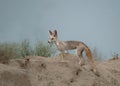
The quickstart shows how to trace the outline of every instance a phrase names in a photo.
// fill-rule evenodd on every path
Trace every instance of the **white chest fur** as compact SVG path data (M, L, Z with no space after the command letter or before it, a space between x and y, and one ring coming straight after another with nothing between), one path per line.
M60 46L60 43L59 42L55 43L58 45L56 46Z

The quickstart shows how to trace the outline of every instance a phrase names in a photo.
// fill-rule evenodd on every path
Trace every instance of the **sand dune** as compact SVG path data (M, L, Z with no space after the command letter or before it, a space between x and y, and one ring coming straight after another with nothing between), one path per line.
M91 68L89 62L86 61L86 63L84 66L80 67L80 66L78 63L78 58L72 55L68 54L66 54L65 60L68 62L61 62L60 59L59 55L54 58L50 58L35 56L27 57L24 59L15 59L10 61L9 64L0 64L0 86L120 86L120 59L106 61L100 62L96 62L98 75L97 75L91 71Z

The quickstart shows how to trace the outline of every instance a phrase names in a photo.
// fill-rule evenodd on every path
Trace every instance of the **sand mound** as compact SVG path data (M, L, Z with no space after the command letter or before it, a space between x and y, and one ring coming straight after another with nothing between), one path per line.
M96 62L97 66L97 70L99 74L99 76L95 74L90 70L91 68L88 62L82 67L78 64L78 58L72 55L68 54L67 54L65 58L68 61L66 62L60 62L60 57L58 56L55 58L48 58L35 56L33 57L26 57L26 59L21 59L11 60L9 64L5 65L6 64L0 64L0 86L120 86L120 59L108 61L100 62Z

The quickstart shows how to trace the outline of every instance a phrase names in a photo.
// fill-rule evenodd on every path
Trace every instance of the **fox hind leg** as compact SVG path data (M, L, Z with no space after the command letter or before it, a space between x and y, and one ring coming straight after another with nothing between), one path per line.
M83 63L82 62L83 56L82 52L83 54L84 48L78 48L77 51L77 55L79 58L79 63L81 66L85 64Z

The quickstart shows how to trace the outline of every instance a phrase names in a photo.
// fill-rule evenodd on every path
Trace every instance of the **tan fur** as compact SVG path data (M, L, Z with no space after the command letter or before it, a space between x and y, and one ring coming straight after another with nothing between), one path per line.
M90 61L93 68L93 71L96 72L96 67L92 54L91 50L88 48L86 50L86 54Z
M82 54L84 50L86 53L86 55L90 61L94 72L96 72L96 67L92 54L91 50L88 48L89 47L82 42L80 41L60 41L57 39L58 35L57 36L57 31L55 30L54 32L50 31L49 30L50 36L50 40L47 42L51 43L55 43L55 44L60 52L61 52L62 62L64 59L63 60L64 56L64 53L65 55L64 51L67 50L77 49L77 55L80 59L79 64L81 64L81 58L83 57Z

